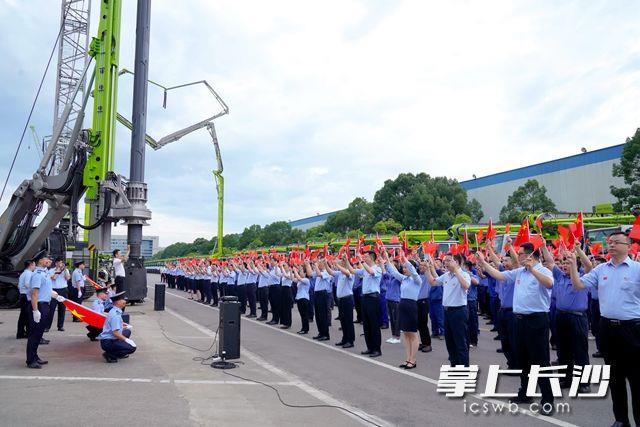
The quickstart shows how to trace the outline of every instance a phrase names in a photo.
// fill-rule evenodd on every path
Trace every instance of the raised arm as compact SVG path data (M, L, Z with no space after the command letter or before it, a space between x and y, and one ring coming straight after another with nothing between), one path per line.
M505 280L506 278L504 274L500 271L494 267L489 264L486 260L484 256L481 252L477 252L477 257L485 272L494 278L498 280Z

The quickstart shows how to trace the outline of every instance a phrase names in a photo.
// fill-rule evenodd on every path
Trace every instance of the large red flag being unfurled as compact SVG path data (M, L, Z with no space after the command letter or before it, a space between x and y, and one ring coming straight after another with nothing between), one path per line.
M66 298L63 303L73 316L77 318L90 326L100 329L102 329L107 316L104 314L95 312L89 308L72 301Z

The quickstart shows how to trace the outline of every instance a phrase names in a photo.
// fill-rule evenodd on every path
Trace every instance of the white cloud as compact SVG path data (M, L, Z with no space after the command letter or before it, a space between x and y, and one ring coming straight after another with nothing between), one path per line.
M414 0L391 2L356 0L317 2L239 2L231 0L186 0L182 2L153 2L150 78L170 85L206 78L229 104L231 112L216 123L225 165L225 231L240 231L249 224L293 219L342 208L358 195L371 199L384 180L406 171L445 175L462 180L576 153L584 146L591 150L619 143L635 131L640 103L640 11L633 2L562 3L550 1L498 2L467 1L429 2ZM158 152L147 152L147 174L155 220L149 230L157 230L165 244L198 236L210 236L215 227L216 201L212 175L215 159L208 133L200 131ZM12 110L0 110L0 136L9 148L17 138L17 126L30 102L39 69L32 66L45 62L42 41L54 39L60 9L43 0L16 4L0 15L7 37L0 42L0 51L10 66L0 70L3 81L12 83L0 88L1 98L11 100ZM200 118L215 107L200 91L171 95L168 110L160 108L160 93L149 93L149 133L157 137ZM121 65L132 69L135 19L135 3L123 4ZM127 176L129 134L119 129L116 168ZM38 129L50 128L51 101L45 101L35 119ZM130 79L121 85L120 112L130 113ZM14 183L32 174L31 157L17 166ZM0 176L7 172L8 161L0 161ZM53 96L43 92L43 102Z

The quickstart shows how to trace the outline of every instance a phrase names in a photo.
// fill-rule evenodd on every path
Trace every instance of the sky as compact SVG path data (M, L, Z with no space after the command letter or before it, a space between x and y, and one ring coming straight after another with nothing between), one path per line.
M225 169L225 233L240 232L247 226L296 219L344 208L355 196L372 200L376 190L402 172L422 172L464 180L578 153L582 147L592 150L622 143L640 124L640 9L635 1L418 1L346 0L332 1L153 0L152 6L149 78L168 86L204 79L212 85L230 107L230 114L215 121ZM216 191L211 171L215 166L215 155L209 135L204 128L158 151L146 150L146 176L153 219L144 234L160 236L160 246L215 235L217 218ZM4 34L0 41L0 149L0 180L4 181L60 23L60 4L53 0L0 0L0 21ZM162 108L162 93L150 88L147 132L156 139L217 112L219 108L203 88L186 89L170 93L166 110ZM41 137L51 133L56 69L51 67L31 121ZM135 1L123 1L120 67L134 69ZM28 132L8 184L11 191L34 172L39 159L32 137ZM130 133L118 127L115 171L128 177ZM121 78L118 111L130 118L132 78ZM95 34L98 2L93 2L91 34ZM5 207L9 198L5 193L0 209Z

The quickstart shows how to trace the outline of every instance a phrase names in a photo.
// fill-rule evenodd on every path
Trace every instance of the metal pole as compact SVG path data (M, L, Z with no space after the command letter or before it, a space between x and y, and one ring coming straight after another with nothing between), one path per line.
M150 14L151 0L138 0L137 5L136 37L134 78L132 120L133 128L132 132L130 166L130 183L144 183L145 161L145 142L146 128L147 94L150 30ZM142 223L129 223L127 237L130 248L130 257L134 259L141 257L140 247L142 240Z

